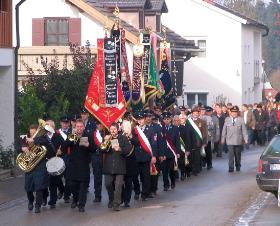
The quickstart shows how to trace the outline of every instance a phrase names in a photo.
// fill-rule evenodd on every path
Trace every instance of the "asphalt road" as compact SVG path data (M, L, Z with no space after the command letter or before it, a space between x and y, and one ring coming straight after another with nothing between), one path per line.
M75 209L71 209L69 204L65 204L61 201L58 202L56 209L51 210L47 207L43 208L41 214L36 214L27 210L27 202L24 195L22 178L13 179L6 181L0 183L0 217L0 226L21 226L30 225L51 226L61 225L74 226L78 225L85 226L153 226L197 226L244 225L264 219L261 214L266 216L265 207L262 200L266 199L268 207L273 209L275 213L278 209L276 199L265 193L261 193L256 184L255 179L255 175L259 156L262 150L261 148L256 148L242 153L242 165L241 172L228 173L227 158L225 154L222 159L213 159L213 169L209 171L205 170L197 177L192 177L186 181L177 183L175 190L164 192L161 183L157 197L146 202L138 201L133 200L129 209L123 209L119 212L114 212L110 209L107 209L107 195L105 189L103 189L103 198L102 203L96 204L92 202L93 198L93 186L91 184L85 213L80 213ZM258 199L262 204L263 211L252 211L251 205L258 205ZM264 223L263 225L273 225Z

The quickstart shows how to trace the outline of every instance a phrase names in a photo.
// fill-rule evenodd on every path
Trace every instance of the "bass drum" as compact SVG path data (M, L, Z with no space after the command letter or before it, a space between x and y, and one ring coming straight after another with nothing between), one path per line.
M59 157L53 157L47 161L46 165L47 171L50 175L55 176L61 175L65 170L66 167L63 159Z

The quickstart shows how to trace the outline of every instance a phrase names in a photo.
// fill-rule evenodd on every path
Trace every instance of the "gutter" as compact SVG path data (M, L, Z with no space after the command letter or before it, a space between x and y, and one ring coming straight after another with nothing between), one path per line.
M14 50L15 58L14 56L15 61L14 66L15 79L14 96L14 145L15 151L18 151L19 149L19 143L18 136L19 138L18 123L18 97L17 99L18 91L18 51L20 47L20 43L19 24L19 7L27 0L22 0L16 4L15 8L16 32L16 46Z

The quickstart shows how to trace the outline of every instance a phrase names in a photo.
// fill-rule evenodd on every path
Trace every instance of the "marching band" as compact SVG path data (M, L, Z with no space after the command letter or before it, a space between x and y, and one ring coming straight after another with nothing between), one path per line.
M28 199L28 210L32 210L35 202L35 212L39 213L42 206L49 205L50 209L56 208L57 201L63 197L66 204L71 201L71 208L78 208L79 212L84 212L85 208L90 181L90 166L92 166L95 196L94 202L101 202L102 186L102 179L104 174L104 182L109 198L108 208L119 211L121 206L129 207L133 191L135 200L147 201L157 195L159 176L162 175L163 185L163 191L174 190L177 178L183 181L188 177L197 176L205 165L209 171L212 167L212 158L207 161L207 151L202 151L208 147L212 157L213 145L210 145L216 140L210 139L207 123L200 114L201 108L196 106L188 113L182 106L179 113L164 111L159 118L158 112L147 109L134 114L127 112L119 123L112 123L108 130L100 123L89 118L84 108L81 112L81 117L70 118L66 116L60 118L60 128L55 131L55 122L49 118L41 126L31 125L28 136L22 140L21 152L27 154L32 152L34 144L37 149L46 148L46 154L31 170L25 173L25 188ZM56 162L54 158L63 159L63 166ZM25 163L29 164L27 156ZM74 123L70 126L71 119Z

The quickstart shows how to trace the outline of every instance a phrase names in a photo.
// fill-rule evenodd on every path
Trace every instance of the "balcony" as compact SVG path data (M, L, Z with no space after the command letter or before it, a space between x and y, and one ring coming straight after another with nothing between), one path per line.
M12 17L10 12L2 11L0 11L0 48L11 48L12 46Z
M28 70L26 66L27 65L30 69L31 67L34 72L40 71L44 71L43 67L41 63L41 55L47 64L48 63L52 62L55 58L57 58L59 63L59 67L61 70L64 66L70 70L73 66L72 54L69 47L67 46L37 46L35 47L22 47L19 49L18 56L18 74L19 78L18 78L20 83L23 81L28 74ZM91 48L91 52L92 54L96 54L97 53L96 48Z

